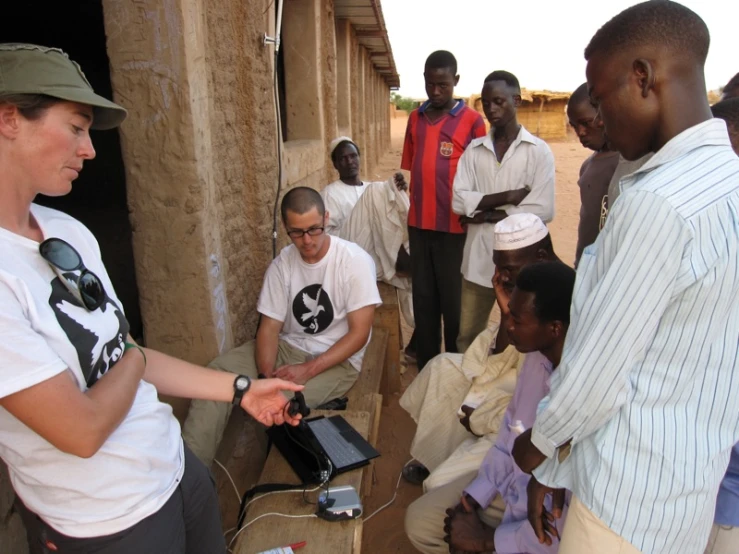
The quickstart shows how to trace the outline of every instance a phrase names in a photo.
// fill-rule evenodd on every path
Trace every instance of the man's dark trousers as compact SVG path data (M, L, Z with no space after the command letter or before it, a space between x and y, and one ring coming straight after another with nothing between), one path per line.
M456 352L456 341L459 330L461 303L461 268L465 239L465 234L460 234L420 229L409 226L413 300L416 338L417 363L420 371L431 358L441 353L441 322L443 317L444 343L446 352Z

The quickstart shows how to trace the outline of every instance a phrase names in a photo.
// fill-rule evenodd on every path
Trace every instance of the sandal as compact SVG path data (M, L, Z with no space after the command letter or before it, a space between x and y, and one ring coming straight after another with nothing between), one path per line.
M429 470L424 465L417 461L413 461L402 468L402 476L404 480L414 485L421 485L423 482L430 474Z

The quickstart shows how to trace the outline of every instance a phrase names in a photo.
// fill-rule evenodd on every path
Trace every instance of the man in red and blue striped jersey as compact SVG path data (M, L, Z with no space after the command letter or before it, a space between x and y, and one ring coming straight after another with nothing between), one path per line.
M427 362L441 351L441 318L444 323L444 341L447 352L456 352L456 339L458 335L461 305L461 267L465 238L465 232L452 208L453 183L459 159L471 140L485 135L486 129L481 115L452 96L459 79L456 58L448 51L435 51L427 58L424 73L426 91L429 99L411 113L406 132L401 167L410 171L410 209L408 218L413 288L413 302L416 327L418 368L422 369Z

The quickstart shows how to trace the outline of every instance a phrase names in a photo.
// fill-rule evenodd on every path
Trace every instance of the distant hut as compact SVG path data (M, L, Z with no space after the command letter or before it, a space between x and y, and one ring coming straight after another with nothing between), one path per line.
M522 103L518 110L518 120L523 125L533 134L543 139L554 139L565 138L567 134L566 106L571 93L546 91L532 91L523 88L521 93ZM474 94L469 99L469 105L482 114L482 108L480 94Z

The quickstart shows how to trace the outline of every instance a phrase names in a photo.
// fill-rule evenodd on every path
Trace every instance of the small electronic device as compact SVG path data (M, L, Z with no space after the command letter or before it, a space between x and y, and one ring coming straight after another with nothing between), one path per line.
M302 392L299 391L295 393L294 398L290 400L288 410L288 414L293 417L300 413L304 417L310 416L310 408L306 404L304 396Z
M363 508L361 502L355 489L351 486L339 486L337 487L331 487L318 498L316 515L321 518L330 521L343 521L357 518L361 516Z

